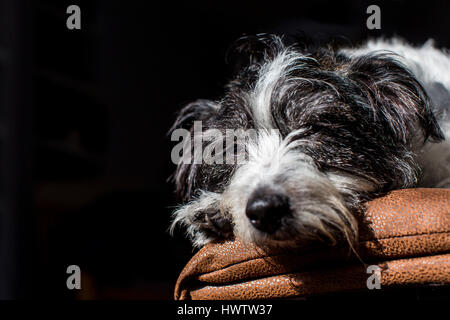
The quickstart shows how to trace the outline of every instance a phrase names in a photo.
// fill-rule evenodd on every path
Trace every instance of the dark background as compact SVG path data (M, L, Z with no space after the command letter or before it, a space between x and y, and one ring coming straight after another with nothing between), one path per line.
M18 298L171 299L176 278L193 251L182 236L170 237L168 232L171 208L176 204L168 178L174 169L170 159L171 141L166 135L178 108L198 98L218 99L227 80L231 77L232 66L225 63L225 53L235 39L243 35L264 32L291 34L301 32L324 41L335 38L355 44L369 37L398 35L417 45L433 37L438 46L450 47L450 3L446 1L290 1L154 2L150 1L76 0L0 0L0 298ZM72 264L80 265L83 280L81 292L66 289L66 267ZM366 7L377 3L381 8L382 30L366 29ZM73 3L81 7L81 30L68 30L66 8Z

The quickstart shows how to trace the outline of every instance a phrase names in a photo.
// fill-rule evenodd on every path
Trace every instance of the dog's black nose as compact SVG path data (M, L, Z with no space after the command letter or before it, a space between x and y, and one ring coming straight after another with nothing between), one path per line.
M260 193L262 192L257 192L249 198L246 208L246 214L253 226L259 230L269 234L271 234L278 230L281 225L281 219L290 214L290 206L288 197L280 193L268 192Z

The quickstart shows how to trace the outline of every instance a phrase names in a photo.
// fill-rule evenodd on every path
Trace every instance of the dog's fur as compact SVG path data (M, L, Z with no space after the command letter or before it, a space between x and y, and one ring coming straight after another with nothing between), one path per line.
M397 39L371 41L361 48L336 49L295 45L287 46L279 36L259 35L239 40L235 50L248 55L248 62L228 84L223 98L218 101L198 100L181 109L173 129L184 128L192 131L193 121L202 121L203 130L217 129L225 133L226 129L257 129L258 134L247 141L243 152L248 159L245 163L225 164L205 164L179 163L174 178L178 195L184 203L174 213L172 229L179 224L185 227L195 246L199 247L215 239L238 237L244 241L277 246L292 245L300 241L315 239L328 239L334 242L345 238L351 245L358 237L358 219L363 211L365 202L390 190L413 187L450 187L450 143L443 138L450 135L450 55L433 47L431 41L416 49ZM269 234L260 231L251 224L245 212L249 197L262 188L282 193L288 196L291 214L283 217L276 232ZM203 142L204 148L215 142L208 140Z

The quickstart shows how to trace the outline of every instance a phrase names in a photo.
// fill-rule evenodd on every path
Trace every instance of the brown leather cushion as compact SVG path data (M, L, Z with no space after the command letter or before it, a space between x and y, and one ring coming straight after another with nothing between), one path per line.
M326 247L322 245L307 245L293 249L269 249L244 244L238 240L209 244L200 250L188 263L179 276L175 290L175 299L259 299L304 297L309 295L352 290L367 290L368 265L378 265L381 269L379 276L382 288L413 285L436 284L450 284L450 189L406 189L394 191L384 197L371 201L368 205L365 222L361 224L361 232L358 251L361 261L346 247Z

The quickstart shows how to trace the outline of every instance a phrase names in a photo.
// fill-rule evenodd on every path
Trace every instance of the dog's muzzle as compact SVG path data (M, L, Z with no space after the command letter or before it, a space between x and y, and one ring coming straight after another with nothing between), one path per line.
M280 192L264 188L261 188L252 193L247 203L246 210L246 215L249 219L252 225L257 229L268 234L272 234L279 230L283 218L291 214L291 211L288 197Z

